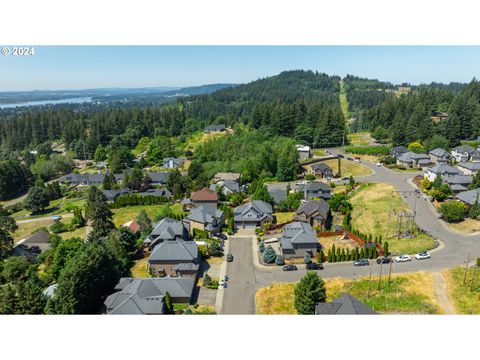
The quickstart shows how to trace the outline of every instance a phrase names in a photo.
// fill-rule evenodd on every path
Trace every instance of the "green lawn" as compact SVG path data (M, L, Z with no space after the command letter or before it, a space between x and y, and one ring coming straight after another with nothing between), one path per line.
M465 273L465 267L460 267L458 268L446 270L442 272L447 282L447 289L455 307L457 313L462 314L480 314L480 269L477 269L473 288L471 288L471 282L474 270L472 268L468 270L465 284L463 284Z
M387 276L382 278L380 290L378 290L378 277L372 277L370 296L368 298L369 281L368 277L355 280L340 278L325 280L327 292L327 302L347 293L351 294L378 312L393 314L439 314L441 310L435 297L433 277L428 273L411 273L393 276L389 285ZM276 283L268 287L258 290L256 296L256 314L296 314L294 303L294 290L296 283Z
M135 278L147 278L152 276L147 272L146 267L148 259L146 256L145 258L134 261L134 263L131 269L131 276Z
M348 107L348 103L346 91L343 79L339 81L340 90L339 99L342 112L346 121L350 118Z
M359 163L352 161L348 161L341 158L341 166L342 176L351 176L355 177L360 176L367 176L373 173L368 167ZM334 174L338 173L338 159L331 159L329 160L321 161L326 164L332 168ZM309 169L311 165L304 166ZM346 168L346 174L342 173Z
M72 231L61 233L59 234L62 239L66 239L76 237L83 239L87 238L86 237L86 227L81 227L83 228L79 228Z
M276 216L277 222L279 224L285 223L293 220L296 213L294 212L277 212L272 215Z
M371 141L371 136L369 132L360 132L358 133L352 133L348 134L348 139L350 144L353 145L359 145L361 146L366 145L370 145Z
M113 219L115 225L119 226L127 222L136 218L141 210L145 210L152 220L154 220L156 216L167 213L169 209L174 214L182 214L182 205L179 203L171 206L167 204L159 205L147 205L131 206L112 210L114 214Z
M377 183L373 184L363 184L356 190L352 194L350 200L353 206L352 219L352 224L355 229L367 234L372 234L373 237L381 235L385 241L387 232L388 216L392 193L394 187L389 184L383 183ZM414 225L415 236L412 238L402 238L398 239L395 235L396 217L392 215L390 222L389 245L390 252L397 254L405 253L412 254L424 250L428 250L434 247L434 240L429 235L419 232ZM394 192L393 197L392 208L398 212L409 207L402 201L398 194Z
M48 229L53 223L53 219L44 219L46 220L41 220L16 224L19 226L18 227L17 231L13 234L14 238L15 243L16 242L29 236L36 230L40 228L45 227Z
M320 149L313 149L312 151L314 155L319 156L324 156L328 155L324 150Z

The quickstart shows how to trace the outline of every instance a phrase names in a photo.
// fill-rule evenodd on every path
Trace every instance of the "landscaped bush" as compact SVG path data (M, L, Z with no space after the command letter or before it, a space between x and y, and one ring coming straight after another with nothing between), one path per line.
M392 149L388 146L349 146L351 147L346 147L345 150L347 153L351 153L363 155L387 155L390 153L390 149Z
M123 207L127 206L144 205L151 205L162 204L168 202L167 198L163 196L142 196L138 194L124 194L126 195L121 195L117 197L115 201L109 206L114 209Z
M464 220L466 216L466 208L464 204L460 201L455 200L455 201L446 202L441 205L438 210L441 215L442 219L448 222L456 222Z
M309 173L305 175L305 180L309 180L309 181L317 179L316 178L314 174L312 174Z
M272 246L270 245L268 245L265 250L263 254L263 258L264 262L270 264L275 262L277 256Z
M304 259L304 263L306 264L310 264L312 261L311 257L309 253L305 253Z
M263 253L265 250L265 245L263 240L261 241L260 241L259 245L259 249L260 253Z
M208 255L216 257L224 255L221 247L220 242L216 241L212 241L209 243L208 250Z
M203 278L203 287L211 289L217 289L219 285L218 279L212 278L206 273Z
M50 231L57 234L57 233L61 233L65 232L69 230L67 225L63 223L58 219L56 219L52 225L50 227Z
M194 228L193 231L193 237L196 239L208 239L209 237L208 232L204 230Z
M277 255L275 260L275 264L279 266L281 266L285 265L285 262L283 256L279 255Z

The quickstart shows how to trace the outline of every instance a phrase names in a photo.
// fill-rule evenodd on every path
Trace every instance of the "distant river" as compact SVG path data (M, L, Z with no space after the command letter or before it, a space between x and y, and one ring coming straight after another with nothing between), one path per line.
M78 98L74 98L60 99L52 100L30 101L26 102L10 103L0 104L0 109L13 108L17 107L30 106L38 106L52 104L52 105L61 104L75 104L88 102L92 102L92 97L82 97Z

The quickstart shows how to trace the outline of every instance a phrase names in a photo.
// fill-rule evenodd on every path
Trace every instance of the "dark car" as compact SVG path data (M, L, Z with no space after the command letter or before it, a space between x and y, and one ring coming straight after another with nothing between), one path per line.
M323 264L314 263L310 263L306 265L306 269L309 270L322 270L324 269Z
M348 181L349 179L349 177L344 177L340 180Z
M385 264L390 263L392 262L392 258L390 257L381 257L376 259L377 264L383 264L381 263Z
M369 264L369 260L367 259L359 259L354 262L354 266L368 266Z
M227 254L227 262L233 262L233 255L231 254Z
M298 268L294 265L290 264L291 265L287 265L283 267L283 271L296 271L297 269Z

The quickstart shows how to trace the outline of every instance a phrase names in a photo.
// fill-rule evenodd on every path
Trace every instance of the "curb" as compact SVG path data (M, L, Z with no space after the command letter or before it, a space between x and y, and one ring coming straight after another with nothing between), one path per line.
M226 274L227 268L226 253L227 255L229 251L230 241L232 241L230 237L227 238L229 239L225 242L224 251L224 258L221 265L219 276L219 281L224 278ZM216 298L215 303L215 307L217 314L222 314L223 301L225 288L221 287L220 286L217 290Z

